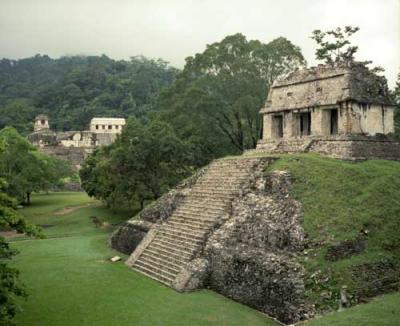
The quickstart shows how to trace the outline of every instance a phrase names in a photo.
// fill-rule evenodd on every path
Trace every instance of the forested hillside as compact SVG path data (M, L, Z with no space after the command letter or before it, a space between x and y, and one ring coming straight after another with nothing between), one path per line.
M203 166L213 159L227 155L241 153L244 149L254 148L261 132L261 127L259 111L265 100L270 85L277 76L305 64L300 48L294 45L287 39L280 37L268 43L263 43L257 40L248 40L241 33L225 37L222 41L208 45L204 51L186 59L185 67L177 76L172 85L161 92L158 100L159 108L158 114L151 116L143 127L133 119L128 122L119 139L109 147L98 150L85 163L81 171L82 186L91 195L102 200L111 206L131 208L157 198L197 168Z
M156 109L156 99L161 89L172 84L178 69L170 67L164 60L153 60L142 57L132 57L129 61L121 60L114 60L105 56L75 56L53 59L46 55L37 55L31 58L16 60L0 59L0 129L6 126L14 126L19 131L26 134L31 130L31 122L37 114L44 113L49 115L52 127L59 130L81 130L86 128L88 123L93 116L103 116L126 117L131 116L142 117L145 113Z

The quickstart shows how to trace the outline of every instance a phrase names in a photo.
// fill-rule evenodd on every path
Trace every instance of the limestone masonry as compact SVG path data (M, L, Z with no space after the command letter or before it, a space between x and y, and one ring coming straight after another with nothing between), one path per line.
M275 172L264 175L263 169L276 158L249 158L243 157L238 159L227 159L217 160L143 210L138 216L128 221L115 232L109 241L112 247L130 255L126 264L136 270L179 291L186 291L198 288L210 288L222 294L260 310L285 322L297 321L311 315L313 311L312 307L305 307L302 301L304 290L303 277L303 268L291 255L303 249L304 233L301 226L302 216L302 206L289 194L290 176L284 172Z
M275 153L296 152L316 152L327 155L342 158L367 158L371 157L393 159L400 159L400 144L392 139L391 135L394 131L394 105L390 99L389 92L384 78L377 76L361 63L352 62L333 65L322 65L307 69L297 70L279 78L274 82L269 92L265 105L260 112L263 117L263 135L256 150Z
M35 118L34 127L34 132L28 136L29 141L43 152L66 160L71 163L73 168L78 169L88 155L95 148L99 146L110 145L116 139L117 135L121 133L122 129L125 124L125 119L121 118L92 118L90 125L90 130L78 131L56 132L50 129L49 118L44 115L40 115Z

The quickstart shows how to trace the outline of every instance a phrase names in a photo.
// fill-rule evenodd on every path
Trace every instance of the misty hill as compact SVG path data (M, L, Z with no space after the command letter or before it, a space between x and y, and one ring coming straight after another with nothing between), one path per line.
M16 127L20 132L27 133L31 130L31 122L36 115L42 113L49 115L52 128L60 130L83 130L93 116L111 116L120 117L135 116L140 118L147 112L157 109L156 99L161 89L171 84L175 78L177 70L161 59L153 60L141 56L133 57L128 61L124 60L114 60L104 55L100 56L72 56L53 59L46 55L37 55L30 58L16 60L4 59L0 60L0 129L7 125Z

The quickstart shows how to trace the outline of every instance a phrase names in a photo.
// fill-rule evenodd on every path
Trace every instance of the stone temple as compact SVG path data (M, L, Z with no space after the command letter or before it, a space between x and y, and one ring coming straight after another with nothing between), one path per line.
M366 158L370 157L391 158L400 158L399 144L393 142L390 136L394 131L394 104L391 100L385 79L374 74L362 63L351 62L332 65L320 65L316 67L294 71L275 80L269 92L265 105L260 112L263 117L263 135L256 149L271 152L316 152L342 158Z
M373 74L362 64L352 63L333 66L325 66L295 71L275 81L269 93L265 106L261 111L264 121L263 136L256 149L241 156L215 160L154 202L118 228L110 238L110 246L130 256L125 263L134 270L179 291L188 291L200 288L207 288L264 312L286 323L293 323L309 318L315 313L315 306L304 301L306 276L305 270L296 257L307 246L306 235L303 229L303 206L292 195L291 188L292 182L290 174L284 171L271 171L267 169L277 158L273 153L314 152L346 159L358 159L374 157L400 159L400 145L389 136L394 131L393 120L394 108L390 100L385 80Z
M120 134L126 122L124 118L102 118L96 117L91 120L89 130L79 131L72 131L58 132L51 130L49 120L46 115L41 114L36 117L34 123L34 132L29 135L28 139L31 143L39 148L43 152L69 161L71 165L74 169L78 170L85 159L96 147L109 145L114 142L118 134Z

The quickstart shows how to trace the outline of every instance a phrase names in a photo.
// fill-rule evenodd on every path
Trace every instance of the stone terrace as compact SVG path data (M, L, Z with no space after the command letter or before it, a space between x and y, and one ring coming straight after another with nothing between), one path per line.
M259 159L248 158L244 159L231 159L217 160L211 163L205 174L199 178L189 194L181 204L164 223L158 225L149 232L129 258L126 263L137 271L169 286L176 287L174 283L178 275L188 262L201 252L210 233L230 216L232 200L238 195L244 184L248 183L251 177L253 168L259 163Z

